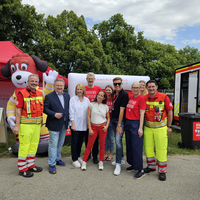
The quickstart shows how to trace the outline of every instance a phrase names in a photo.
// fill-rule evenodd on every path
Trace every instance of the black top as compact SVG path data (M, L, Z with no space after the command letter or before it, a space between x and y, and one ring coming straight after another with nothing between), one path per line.
M119 118L120 108L121 107L126 108L127 103L128 105L129 98L128 94L125 90L121 89L121 91L117 94L119 95L116 95L116 91L114 91L113 105L112 110L112 117L115 118ZM124 118L125 116L125 111L124 113Z

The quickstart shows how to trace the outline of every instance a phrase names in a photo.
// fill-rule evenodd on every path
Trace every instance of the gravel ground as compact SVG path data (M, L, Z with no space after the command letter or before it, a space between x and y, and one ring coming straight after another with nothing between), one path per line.
M35 173L32 178L25 178L18 175L17 160L16 158L0 158L0 199L3 200L8 199L23 200L64 199L75 199L88 200L103 199L108 200L113 199L117 200L134 199L141 200L146 199L151 200L169 200L190 199L188 200L200 199L200 173L199 169L200 165L200 156L194 155L182 156L184 155L179 155L175 156L168 156L167 181L159 181L157 172L152 172L139 180L135 180L133 177L137 171L127 173L125 169L129 166L126 164L122 165L122 173L118 176L113 175L114 168L109 161L104 161L104 171L98 171L98 165L93 164L91 158L87 163L87 170L83 171L76 169L72 166L70 157L65 157L61 159L66 162L67 165L63 167L57 166L57 173L53 175L48 173L47 157L36 157L36 165L43 167L43 171L40 173ZM146 162L144 157L144 167L146 167Z

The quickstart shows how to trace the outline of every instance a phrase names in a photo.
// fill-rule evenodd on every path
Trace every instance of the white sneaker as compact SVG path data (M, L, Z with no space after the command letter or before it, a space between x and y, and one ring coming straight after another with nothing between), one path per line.
M112 162L112 163L110 164L115 166L116 164L116 160Z
M86 170L86 162L83 161L82 164L81 169L82 171Z
M81 157L79 157L78 160L80 163L81 165L83 161Z
M118 176L119 174L120 176L121 169L121 165L120 164L116 164L116 167L114 171L114 175Z
M121 164L125 164L126 162L125 157L123 157L121 161Z
M99 170L102 171L103 171L104 168L103 163L101 160L99 163Z
M72 165L77 168L80 168L81 166L81 164L77 161L79 160L77 160L73 162Z
M125 164L125 161L126 163L124 156L121 161L121 164ZM112 165L116 165L116 160L111 163Z

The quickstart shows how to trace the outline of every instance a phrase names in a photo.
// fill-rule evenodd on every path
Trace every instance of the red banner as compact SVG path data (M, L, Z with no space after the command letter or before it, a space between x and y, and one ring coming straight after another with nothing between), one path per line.
M200 141L200 122L193 122L193 141Z

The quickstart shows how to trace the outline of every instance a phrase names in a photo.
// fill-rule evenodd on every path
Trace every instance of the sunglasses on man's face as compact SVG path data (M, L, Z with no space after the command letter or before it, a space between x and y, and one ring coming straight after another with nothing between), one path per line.
M114 83L114 87L115 86L119 85L120 87L121 83L122 82L118 83Z

